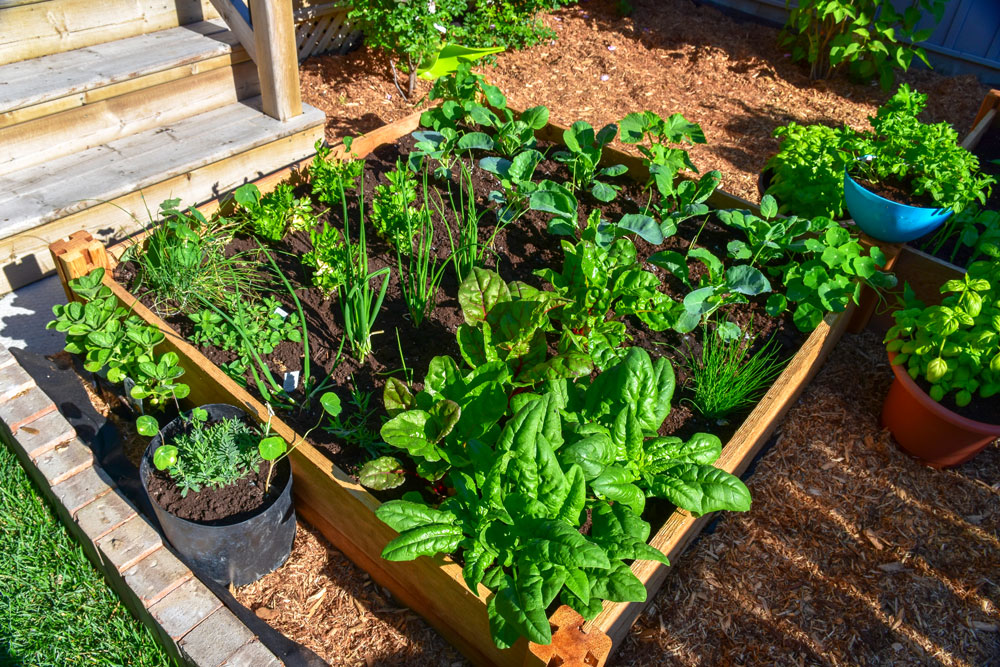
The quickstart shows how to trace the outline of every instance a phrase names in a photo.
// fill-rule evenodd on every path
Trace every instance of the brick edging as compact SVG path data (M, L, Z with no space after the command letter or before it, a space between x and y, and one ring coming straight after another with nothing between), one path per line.
M151 629L168 654L186 664L208 667L234 666L277 667L282 664L222 602L169 549L153 526L139 513L96 463L90 448L76 437L76 433L54 404L4 346L0 344L0 438L10 447L94 564L133 614Z

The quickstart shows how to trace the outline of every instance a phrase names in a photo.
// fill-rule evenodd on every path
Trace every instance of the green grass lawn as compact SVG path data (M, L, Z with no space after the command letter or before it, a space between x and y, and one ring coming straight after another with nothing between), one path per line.
M4 443L0 442L0 614L0 665L168 665L169 661L148 630L132 617L46 503L13 454Z

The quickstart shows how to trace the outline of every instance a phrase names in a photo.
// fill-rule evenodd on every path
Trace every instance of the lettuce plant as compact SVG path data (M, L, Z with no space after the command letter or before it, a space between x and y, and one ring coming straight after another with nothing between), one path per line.
M940 305L925 306L907 286L904 295L904 308L894 313L895 325L888 330L885 339L888 351L897 353L892 364L904 365L913 379L921 377L931 384L929 395L938 402L953 391L955 403L960 407L967 405L976 394L985 399L993 397L1000 393L1000 262L979 261L970 264L963 278L947 281L939 290L946 295Z

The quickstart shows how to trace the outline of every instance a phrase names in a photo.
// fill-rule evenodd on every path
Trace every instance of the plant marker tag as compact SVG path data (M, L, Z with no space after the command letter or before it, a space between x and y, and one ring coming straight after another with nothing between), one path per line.
M289 313L279 306L275 308L274 313L275 314L279 315L282 319L287 319Z
M132 397L131 392L132 388L135 386L135 382L126 375L123 379L123 387L126 400L141 414L144 414L143 403L142 399L136 399Z
M295 390L298 384L300 373L299 371L290 371L285 373L283 381L283 387L284 391L290 393Z

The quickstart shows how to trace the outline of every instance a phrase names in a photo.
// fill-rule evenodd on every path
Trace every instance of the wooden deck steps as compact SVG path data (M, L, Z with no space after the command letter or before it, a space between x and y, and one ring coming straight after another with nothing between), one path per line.
M0 0L0 295L40 278L54 270L47 245L82 228L105 241L120 239L148 224L163 200L177 198L185 205L199 205L226 194L241 184L279 170L311 154L316 141L323 138L325 115L309 107L300 114L293 22L290 6L255 3L258 9L251 41L240 41L212 2L228 7L219 0ZM250 60L253 51L262 54L261 63Z
M22 2L15 0L0 4L0 64L4 64L81 48L220 17L209 0L47 0L40 2Z
M201 22L74 50L16 62L0 66L0 128L12 125L192 75L232 65L250 59L221 19Z
M259 97L192 116L164 127L157 127L0 176L0 263L20 257L19 261L4 268L3 282L10 286L28 283L53 269L46 250L48 244L83 227L104 238L118 238L142 228L162 200L178 196L186 205L206 201L243 183L280 168L311 152L312 145L323 136L325 114L308 106L303 114L283 123L259 112Z

